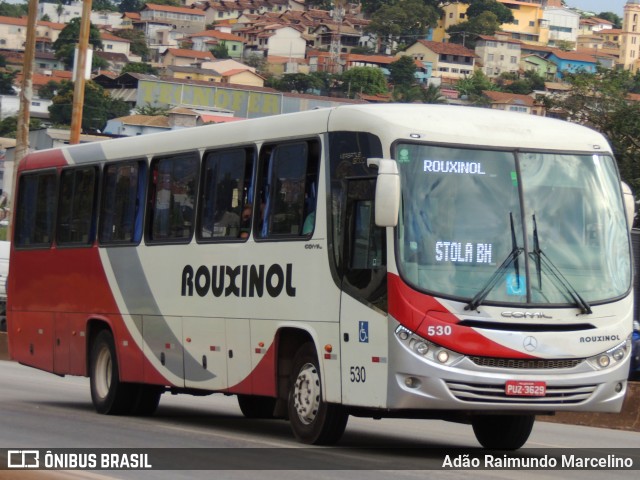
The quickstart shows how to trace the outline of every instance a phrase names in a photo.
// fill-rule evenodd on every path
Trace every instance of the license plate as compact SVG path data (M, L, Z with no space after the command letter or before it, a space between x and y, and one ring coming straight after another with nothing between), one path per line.
M508 396L543 397L546 395L546 383L541 381L507 381L505 387L505 394Z

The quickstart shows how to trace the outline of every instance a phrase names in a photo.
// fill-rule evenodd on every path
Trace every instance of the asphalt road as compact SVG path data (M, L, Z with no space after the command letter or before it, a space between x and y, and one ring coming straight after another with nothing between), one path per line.
M201 397L163 395L157 414L149 418L115 417L95 414L91 403L87 379L75 377L61 378L10 362L0 361L0 455L8 449L126 449L136 452L159 447L164 458L155 460L179 463L181 470L61 472L28 472L0 471L0 479L33 479L89 478L178 479L205 478L243 479L247 478L274 479L306 478L341 479L437 478L464 479L515 478L511 470L483 470L471 471L422 469L424 459L433 458L440 462L442 450L455 455L458 448L481 452L469 426L436 421L412 420L378 420L351 418L339 449L330 450L304 447L294 440L286 422L244 419L234 397L216 395ZM632 455L636 465L640 465L640 433L607 429L537 422L525 448L540 455L581 453L587 448L596 451ZM637 478L638 471L537 470L517 472L518 478L591 478L598 479ZM212 459L218 460L225 470L192 470L188 467Z

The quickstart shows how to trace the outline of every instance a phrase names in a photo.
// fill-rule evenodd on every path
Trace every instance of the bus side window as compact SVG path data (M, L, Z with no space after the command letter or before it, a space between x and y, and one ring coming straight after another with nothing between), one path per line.
M138 243L141 238L142 209L140 207L143 203L144 183L146 164L141 161L133 161L124 163L110 164L105 166L103 174L102 202L100 216L99 239L101 244L121 244Z
M60 180L60 190L56 239L57 243L61 245L89 245L93 242L95 235L95 226L96 188L98 176L96 167L82 167L62 170Z
M317 185L320 154L320 146L318 141L305 141L268 147L263 150L262 155L259 198L261 202L259 212L257 236L261 238L308 237L312 234L315 224L315 212L317 204Z
M198 179L199 157L195 152L152 160L151 167L147 232L147 241L151 243L187 243L191 240L194 229L194 212Z
M19 184L18 205L16 215L16 225L14 239L17 247L44 247L49 248L52 243L56 210L57 174L54 170L35 174L25 174L20 177Z
M230 240L247 238L251 225L251 204L250 197L254 158L253 149L236 149L227 151L213 152L206 154L203 166L201 193L199 205L199 223L197 231L197 240Z

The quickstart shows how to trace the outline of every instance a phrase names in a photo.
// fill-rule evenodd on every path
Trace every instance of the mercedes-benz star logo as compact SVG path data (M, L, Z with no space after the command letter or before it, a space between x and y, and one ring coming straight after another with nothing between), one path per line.
M536 338L532 336L527 336L523 342L524 349L530 352L536 350L538 343Z

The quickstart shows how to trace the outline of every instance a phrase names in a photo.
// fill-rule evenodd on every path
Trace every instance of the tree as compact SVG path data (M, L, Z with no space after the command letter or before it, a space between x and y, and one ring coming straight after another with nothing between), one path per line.
M7 95L15 95L15 91L13 87L16 75L17 75L17 71L11 70L4 70L0 72L0 94Z
M318 90L322 89L324 85L322 81L319 77L296 72L295 74L287 74L278 79L273 78L268 82L272 88L287 92L296 91L302 93L304 93L310 90Z
M346 92L349 97L353 98L356 94L361 93L370 95L383 94L388 91L384 75L380 69L375 67L354 67L343 73L340 77L343 92Z
M103 129L106 124L107 120L127 115L131 112L127 103L121 100L111 98L100 85L92 81L85 82L85 95L83 109L83 116L81 124L83 131L93 131ZM73 104L73 94L74 86L73 82L63 81L57 95L52 98L53 104L49 107L50 117L51 121L56 124L65 125L70 125L71 123Z
M510 9L495 0L472 0L470 5L467 10L466 15L470 20L478 17L485 12L489 12L494 13L500 24L510 23L514 22L515 19Z
M599 18L607 20L613 23L613 28L616 29L622 29L623 23L623 19L615 13L613 12L602 12L597 15L598 19Z
M494 13L486 11L478 16L464 22L459 23L448 28L446 32L451 37L449 42L461 44L468 48L474 50L478 35L494 35L500 28L500 23Z
M372 15L370 23L366 29L367 32L378 36L383 47L390 46L394 43L414 43L416 39L424 37L429 28L436 25L439 18L438 10L430 5L426 5L422 0L398 0L397 3L383 5Z
M56 58L62 61L69 70L73 67L75 46L79 42L81 18L77 17L71 20L62 30L56 41L52 44ZM90 24L89 43L93 46L94 50L102 50L103 46L100 36L99 30L92 24ZM92 68L100 67L100 59L94 54L93 59Z
M216 59L226 59L231 58L228 52L228 50L226 46L226 42L220 42L212 48L211 47L210 51Z
M122 0L119 5L118 9L121 13L130 12L138 12L145 6L145 2L142 0Z
M628 95L635 85L636 80L628 70L611 70L599 67L595 73L580 72L566 75L565 79L572 87L563 97L552 100L552 106L563 110L571 121L585 125L599 131L606 136L611 144L617 159L622 178L636 191L640 191L640 104L629 100Z
M2 1L0 4L0 16L19 18L28 14L28 3L16 4L10 3L6 1Z
M132 29L119 29L114 31L114 34L119 37L130 41L130 50L132 54L140 56L143 61L148 61L150 57L150 52L144 32L142 30Z
M482 99L483 95L482 92L486 90L496 90L497 88L481 70L475 70L473 74L458 81L456 88L461 96L467 96L472 102L479 103L483 103Z
M127 73L140 73L150 75L158 75L158 69L147 63L143 62L128 62L122 69L120 73L122 74Z
M38 96L43 99L53 99L53 98L61 87L60 83L53 80L48 82L38 90Z
M110 0L92 0L92 11L118 11L118 7Z
M393 84L395 89L399 86L411 86L416 82L415 75L417 68L414 59L410 56L402 56L396 61L389 64L388 68L390 72L389 80Z
M244 59L243 63L248 66L256 69L258 73L263 73L267 72L267 61L264 56L253 53L251 53Z
M17 116L11 116L3 119L0 123L0 137L16 138L17 126L18 120ZM42 122L38 119L30 118L29 130L36 130L42 128Z
M423 103L432 104L442 104L449 103L447 99L442 93L440 87L432 84L429 84L427 87L422 89L422 99Z
M161 106L146 104L135 108L135 113L140 115L153 116L167 116L170 110L170 107L166 106Z

